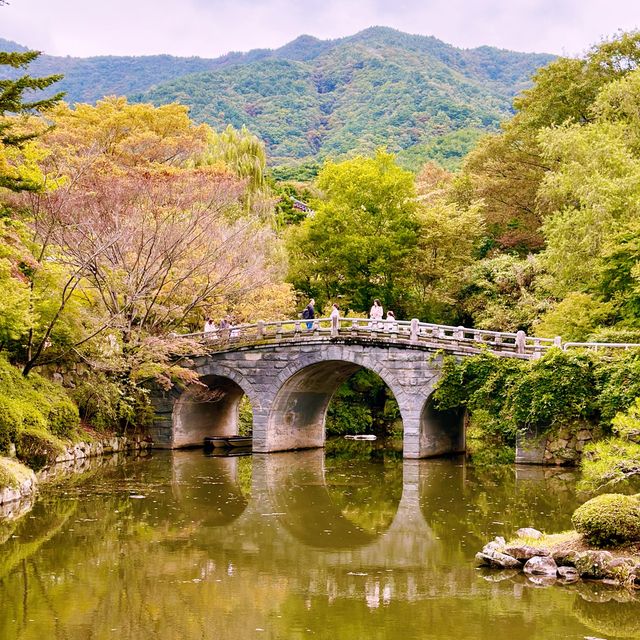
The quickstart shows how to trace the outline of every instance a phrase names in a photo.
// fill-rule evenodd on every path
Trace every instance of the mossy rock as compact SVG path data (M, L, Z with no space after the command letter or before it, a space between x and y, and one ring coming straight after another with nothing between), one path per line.
M640 495L630 496L619 494L604 494L586 502L575 511L572 517L572 521L576 531L584 535L585 539L591 544L598 547L613 546L630 542L640 541Z
M45 430L34 428L26 428L20 432L16 440L16 449L17 457L31 468L38 469L53 464L58 456L65 452L65 447L63 442Z

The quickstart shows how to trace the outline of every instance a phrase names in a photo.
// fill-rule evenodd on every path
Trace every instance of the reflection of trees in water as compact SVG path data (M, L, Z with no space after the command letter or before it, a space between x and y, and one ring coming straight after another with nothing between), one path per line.
M517 480L512 472L486 473L440 461L415 461L421 480L422 512L458 558L436 557L433 563L409 566L355 563L350 550L306 546L281 526L281 513L264 513L260 496L254 496L241 516L221 525L207 522L217 500L235 505L245 500L253 460L247 457L221 463L193 452L175 457L162 453L156 460L128 465L92 479L86 486L71 486L70 495L49 496L29 525L44 541L36 548L25 550L0 581L0 638L63 638L67 640L119 636L128 640L254 637L256 628L265 628L265 637L296 637L315 633L317 637L347 638L466 637L496 640L538 637L578 637L583 628L570 612L577 593L563 589L535 590L520 582L490 583L482 580L466 556L459 557L456 535L469 527L476 537L505 505L515 513L515 503L531 494L552 493L557 488L550 479ZM374 463L363 446L353 462L338 456L324 460L324 467L316 465L314 456L291 454L269 458L271 490L283 489L281 504L301 528L317 504L340 516L347 515L370 539L381 540L378 529L399 506L403 464L390 457L381 464ZM565 498L548 496L533 500L536 510L564 504ZM46 515L63 514L74 507L57 529L46 524ZM308 486L325 502L309 503ZM13 543L16 549L30 541L21 535ZM367 521L367 507L382 513ZM325 524L324 514L316 514L319 527ZM262 490L258 474L253 489Z
M344 441L342 446L334 444L327 452L325 460L325 478L326 488L331 500L344 517L363 530L372 534L380 534L389 528L396 514L402 495L402 458L374 442L364 442Z
M572 528L570 516L581 501L576 496L574 475L563 471L550 471L540 467L521 469L508 465L489 468L472 466L461 458L454 464L443 460L422 461L420 498L422 511L426 520L439 536L459 540L459 552L470 558L490 539L497 535L512 537L519 527L531 526L552 533Z

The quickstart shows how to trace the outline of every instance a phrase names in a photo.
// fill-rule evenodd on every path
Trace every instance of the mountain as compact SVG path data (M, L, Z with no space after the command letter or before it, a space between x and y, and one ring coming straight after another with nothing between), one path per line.
M123 94L136 101L147 101L158 105L177 101L189 106L192 118L220 129L227 125L246 126L264 140L273 164L291 163L356 152L370 152L381 145L398 152L409 166L435 154L443 164L452 164L478 138L478 131L492 130L511 113L511 99L529 84L533 71L554 59L552 55L520 53L493 48L459 49L430 36L409 35L386 27L372 27L349 37L324 41L305 34L276 50L258 49L243 53L233 52L216 59L161 56L72 58L43 55L28 68L31 75L65 74L55 90L65 90L69 102L93 102L104 95ZM0 49L19 45L0 40Z

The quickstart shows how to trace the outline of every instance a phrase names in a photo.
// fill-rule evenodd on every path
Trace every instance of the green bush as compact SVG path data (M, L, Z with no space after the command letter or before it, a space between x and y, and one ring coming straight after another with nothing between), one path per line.
M636 351L626 351L621 353L609 353L606 358L602 358L597 362L595 371L598 393L597 401L602 420L608 424L619 412L626 412L640 395L640 354Z
M56 458L65 451L65 446L59 439L47 431L35 428L26 428L20 432L16 440L16 447L17 457L31 468L38 469L51 464L55 462Z
M589 443L584 450L582 461L582 476L578 488L582 491L596 491L608 486L614 485L619 488L633 487L640 477L640 444L619 438L610 438L606 440Z
M53 401L48 416L48 424L50 430L55 436L69 438L72 436L79 425L79 415L77 406L68 398L61 398Z
M59 455L62 445L57 437L72 438L79 424L78 409L63 388L34 373L25 378L18 369L10 364L4 357L0 356L0 452L8 452L11 442L15 444L18 457L26 461L36 460L36 464L42 464ZM50 455L49 450L56 452Z
M583 535L590 544L600 547L613 546L629 542L640 541L640 495L630 496L619 494L605 494L591 499L578 508L572 516L572 521L576 530Z
M22 414L15 400L4 396L0 396L0 453L8 453L11 443L15 441L19 429L22 423Z
M635 402L626 413L617 413L612 422L612 428L615 435L624 440L640 444L640 398L636 398Z

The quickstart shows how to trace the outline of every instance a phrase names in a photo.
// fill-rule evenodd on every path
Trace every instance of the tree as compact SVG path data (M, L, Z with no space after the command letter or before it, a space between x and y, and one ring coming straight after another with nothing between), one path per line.
M183 107L172 105L156 109L147 105L129 105L123 99L108 99L93 107L81 104L75 111L63 105L54 110L58 125L42 139L48 154L41 163L49 188L40 192L21 194L8 199L12 206L28 213L34 242L34 267L29 274L32 321L21 356L25 375L34 367L82 349L85 356L111 361L110 366L120 366L127 358L140 370L140 357L165 361L170 342L164 336L172 330L200 326L202 315L227 313L239 298L278 281L280 258L270 225L246 201L247 183L220 166L193 167L193 158L205 148L207 128L191 124ZM114 365L114 354L124 357Z
M28 75L24 75L14 80L10 79L0 80L0 186L15 191L40 189L40 184L19 171L15 161L21 157L15 152L22 149L27 142L32 140L43 132L43 126L35 128L25 125L24 118L31 114L48 111L60 101L64 94L59 92L53 96L29 101L25 99L25 92L43 91L62 78L61 74L38 78L33 78ZM25 68L41 54L36 51L24 52L0 52L0 66L7 66L17 69ZM23 116L19 120L16 116Z
M640 63L640 32L630 32L594 46L583 59L559 58L533 75L534 85L514 100L516 115L503 126L503 133L486 137L465 160L464 171L470 178L477 198L485 199L487 228L494 243L501 249L516 250L520 253L540 250L544 244L540 229L542 222L554 212L545 199L539 199L539 189L546 175L555 168L555 155L543 153L538 135L543 129L564 126L582 127L596 120L596 113L593 108L596 98L604 87L633 73Z
M321 171L317 183L325 198L314 205L315 215L310 216L298 227L291 229L288 239L290 262L289 279L299 291L317 298L320 303L342 297L344 303L359 311L367 311L374 297L380 298L385 306L400 312L406 307L406 294L400 285L403 272L408 268L416 246L419 223L416 214L417 203L412 174L398 167L392 155L379 150L373 158L358 157L339 163L327 163Z

